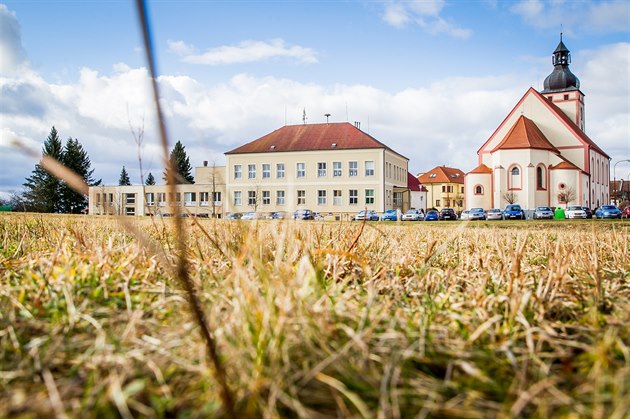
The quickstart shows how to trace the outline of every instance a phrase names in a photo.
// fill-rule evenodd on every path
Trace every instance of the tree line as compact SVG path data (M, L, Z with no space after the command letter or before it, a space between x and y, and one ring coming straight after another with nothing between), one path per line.
M47 171L38 162L30 176L25 179L24 190L19 193L14 193L10 199L6 200L0 199L0 206L9 205L16 211L77 214L86 210L88 205L88 197L74 190L62 180ZM102 179L95 180L93 176L94 169L91 168L91 162L87 152L76 138L69 137L64 146L54 125L42 147L42 156L52 157L73 171L83 179L88 186L96 186L101 185ZM183 144L179 140L173 148L170 154L171 165L176 171L175 175L176 183L194 183L191 165ZM124 165L119 176L119 185L131 185L131 180ZM156 184L154 176L150 172L145 181L146 186ZM163 173L163 180L168 180L168 168Z

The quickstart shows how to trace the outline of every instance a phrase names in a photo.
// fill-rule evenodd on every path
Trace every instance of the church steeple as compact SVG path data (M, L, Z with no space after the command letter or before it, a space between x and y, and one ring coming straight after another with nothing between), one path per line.
M562 91L577 90L580 88L580 83L578 78L570 71L569 66L571 59L570 52L563 42L561 32L560 37L560 41L553 54L552 61L554 68L552 72L544 81L544 90L540 93L545 93Z
M561 32L560 37L560 41L553 53L552 62L554 69L544 80L544 88L540 93L544 95L564 111L575 123L578 127L584 131L585 127L584 114L584 95L580 90L580 80L570 71L569 66L571 62L571 55L569 50L563 42Z

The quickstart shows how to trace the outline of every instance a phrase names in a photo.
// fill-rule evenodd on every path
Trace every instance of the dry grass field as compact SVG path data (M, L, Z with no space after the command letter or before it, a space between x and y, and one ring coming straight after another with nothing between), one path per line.
M195 221L186 218L187 259L225 370L237 417L568 417L625 418L630 410L630 222L624 221L383 224L379 223ZM206 348L181 286L165 266L175 260L173 232L166 219L138 219L132 223L160 246L156 253L112 218L0 214L0 417L213 417L225 414Z

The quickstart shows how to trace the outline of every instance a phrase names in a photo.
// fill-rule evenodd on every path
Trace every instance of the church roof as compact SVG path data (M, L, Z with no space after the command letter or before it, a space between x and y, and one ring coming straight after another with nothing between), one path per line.
M467 173L470 174L492 174L493 172L491 168L490 168L486 165L482 163L474 169Z
M562 170L560 169L569 170L581 170L580 168L576 166L572 163L566 160L563 160L563 161L555 165L551 165L549 166L549 170Z
M460 169L443 166L437 166L428 172L418 176L418 180L423 184L434 183L464 183L464 173Z
M551 151L555 153L560 154L559 150L554 146L550 142L531 119L521 115L505 137L491 152L508 149L539 149Z
M363 149L387 149L399 154L360 129L349 123L339 123L308 124L284 126L255 140L225 153L231 154L306 151Z

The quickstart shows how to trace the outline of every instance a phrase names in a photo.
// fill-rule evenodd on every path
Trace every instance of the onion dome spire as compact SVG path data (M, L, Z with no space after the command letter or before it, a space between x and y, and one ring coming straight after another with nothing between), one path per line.
M570 71L569 66L571 59L570 52L563 42L561 32L560 37L560 41L553 54L552 59L552 64L555 66L552 72L544 81L544 89L541 93L575 90L579 90L580 84L579 79Z

